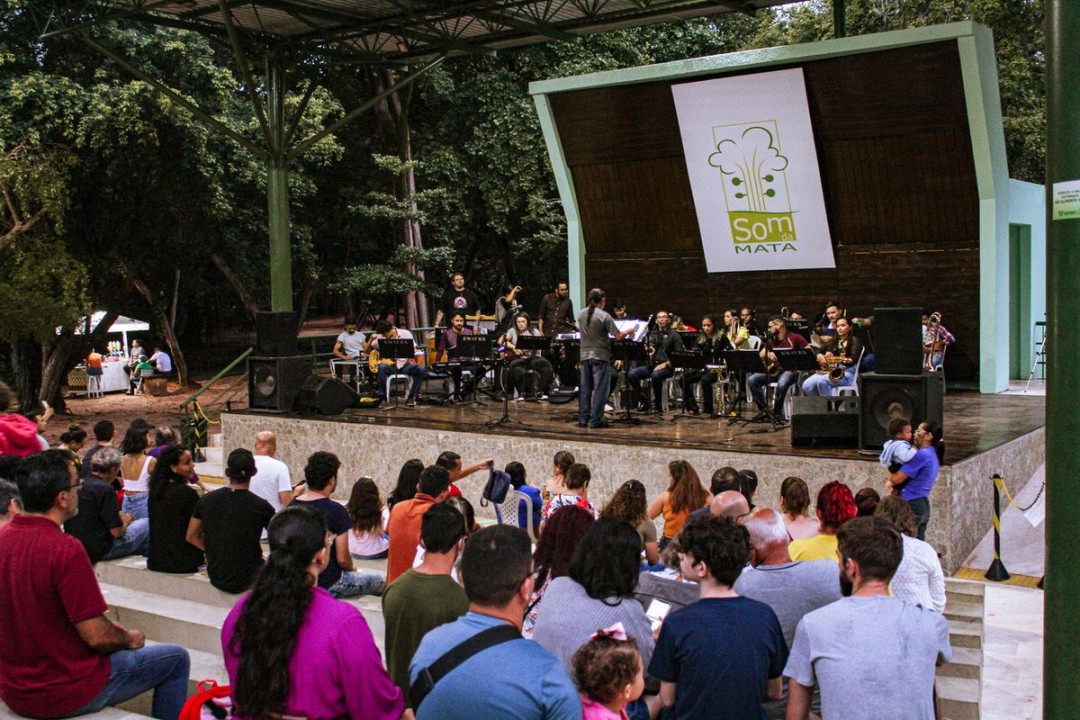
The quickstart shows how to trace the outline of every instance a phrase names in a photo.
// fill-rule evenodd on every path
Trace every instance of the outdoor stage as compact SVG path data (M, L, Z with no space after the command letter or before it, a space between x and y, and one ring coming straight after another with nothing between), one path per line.
M307 456L318 449L336 452L343 462L336 497L345 500L357 476L371 475L386 492L392 488L402 462L415 456L430 464L442 450L458 451L466 465L491 456L499 468L514 459L525 464L531 484L542 486L550 476L553 453L566 448L593 470L588 496L598 507L628 478L644 481L651 498L667 488L667 462L677 458L689 460L707 484L715 469L728 465L757 472L760 482L755 504L778 507L779 485L786 476L796 475L807 481L813 493L828 480L841 480L855 490L868 486L883 490L884 474L875 454L865 455L853 449L791 448L789 428L774 430L768 425L729 425L727 421L688 416L675 421L635 415L647 423L593 430L577 428L577 401L561 405L531 402L509 403L510 416L520 422L488 427L503 414L503 404L485 398L483 405L351 409L336 417L242 411L222 414L224 448L251 446L256 432L269 429L278 435L278 457L289 465L297 483ZM1002 474L1016 493L1044 460L1044 398L954 392L945 396L944 434L947 445L946 462L932 496L932 515L927 538L938 549L947 572L953 572L991 527L992 474ZM478 503L487 473L478 473L458 484L482 514L492 514Z

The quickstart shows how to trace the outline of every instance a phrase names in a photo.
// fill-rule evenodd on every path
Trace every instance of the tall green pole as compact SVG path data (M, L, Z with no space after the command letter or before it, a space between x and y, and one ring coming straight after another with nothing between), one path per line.
M833 14L834 38L841 38L846 37L846 0L833 0L832 6Z
M1074 556L1080 541L1080 514L1076 503L1077 473L1080 468L1080 444L1075 441L1080 422L1080 372L1076 367L1080 352L1080 217L1075 204L1070 218L1063 215L1061 184L1080 181L1080 69L1080 3L1075 0L1046 0L1047 90L1047 267L1048 351L1046 418L1046 564L1044 642L1044 717L1048 720L1061 720L1077 718L1077 684L1080 677L1080 600L1080 566Z
M288 162L284 139L286 134L284 70L279 58L269 57L266 62L267 121L271 147L267 163L267 187L270 273L271 277L271 310L280 312L293 310L290 218L289 213Z

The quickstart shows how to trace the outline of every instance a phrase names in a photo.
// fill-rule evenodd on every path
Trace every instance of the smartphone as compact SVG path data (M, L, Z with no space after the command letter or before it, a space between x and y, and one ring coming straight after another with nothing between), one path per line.
M646 614L650 621L652 629L655 632L661 625L664 619L669 612L671 608L670 604L654 598L650 603L647 609Z

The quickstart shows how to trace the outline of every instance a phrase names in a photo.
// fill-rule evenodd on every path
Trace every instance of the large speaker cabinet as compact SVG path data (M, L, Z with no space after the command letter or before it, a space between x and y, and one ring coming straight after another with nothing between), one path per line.
M260 357L252 356L248 358L249 396L249 405L250 409L280 412L291 412L296 409L296 402L300 389L307 377L311 375L311 359L305 355L282 357Z
M792 446L841 447L855 447L858 442L860 398L853 396L823 397L815 396L796 396L792 398L791 437Z
M887 425L893 417L907 418L915 425L929 420L943 426L943 400L945 392L944 374L940 372L927 372L920 375L892 374L875 373L862 373L859 379L861 403L859 430L859 448L865 450L881 450L884 442L888 439Z

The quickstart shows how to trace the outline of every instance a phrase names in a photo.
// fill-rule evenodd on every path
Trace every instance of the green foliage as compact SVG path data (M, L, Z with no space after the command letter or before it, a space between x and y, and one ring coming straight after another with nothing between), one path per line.
M450 254L449 248L435 248L427 249L398 246L386 263L372 263L346 268L337 275L338 279L328 286L333 292L356 293L369 298L393 297L406 292L417 291L432 293L437 291L438 287L424 281L407 270L411 266L423 269L445 269L449 266Z
M91 304L88 292L88 275L85 266L67 253L61 245L54 242L44 233L39 232L20 239L0 252L0 265L6 269L0 277L0 305L4 310L0 315L0 337L13 338L33 338L45 345L52 340L58 326L72 328L90 309Z

